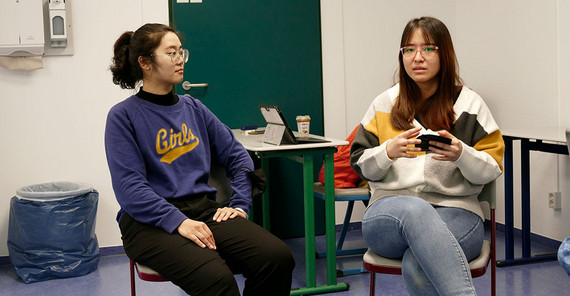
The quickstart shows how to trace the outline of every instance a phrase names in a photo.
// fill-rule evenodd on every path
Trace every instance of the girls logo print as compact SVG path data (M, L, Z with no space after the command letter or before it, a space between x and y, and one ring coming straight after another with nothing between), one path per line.
M156 138L156 150L159 155L162 155L160 161L170 164L179 157L191 151L199 144L199 140L192 132L185 123L182 123L180 132L175 132L174 129L167 130L163 128L158 131Z

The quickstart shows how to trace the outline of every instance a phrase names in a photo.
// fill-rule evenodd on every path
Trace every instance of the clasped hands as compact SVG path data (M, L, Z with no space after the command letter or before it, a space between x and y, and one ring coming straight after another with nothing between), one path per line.
M190 219L186 219L177 228L179 234L189 239L202 248L208 248L214 250L216 249L215 241L212 233L206 223ZM217 210L212 219L217 222L221 222L238 217L247 218L245 213L235 208L225 207L217 209Z
M387 150L388 157L393 160L401 157L410 158L414 158L418 156L407 152L421 152L421 148L415 146L416 144L420 144L422 141L416 138L420 133L421 127L416 127L405 131L397 136L388 143L386 148ZM458 159L462 152L463 147L460 141L446 130L436 131L441 136L452 139L451 144L446 144L435 141L429 141L430 145L429 150L437 154L432 156L433 159L444 161L454 161Z

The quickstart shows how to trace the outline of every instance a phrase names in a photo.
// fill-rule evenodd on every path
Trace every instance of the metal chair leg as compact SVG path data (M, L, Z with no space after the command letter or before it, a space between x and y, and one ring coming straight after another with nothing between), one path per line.
M343 223L343 225L339 238L337 245L337 251L341 250L350 224L350 220L353 210L354 205L354 201L349 201L347 207Z
M131 296L136 296L135 283L135 277L134 270L135 266L133 265L135 264L131 259L130 261L130 272L131 290Z
M370 290L369 294L370 296L374 296L375 292L375 272L370 272Z

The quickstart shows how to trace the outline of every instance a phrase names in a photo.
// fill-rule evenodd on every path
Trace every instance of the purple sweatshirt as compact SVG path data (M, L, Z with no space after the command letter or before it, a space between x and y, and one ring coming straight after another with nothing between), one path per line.
M158 105L135 96L131 96L113 107L108 114L105 133L105 148L115 194L121 208L117 216L119 222L125 211L137 221L159 227L170 233L174 232L187 217L166 200L184 197L206 195L215 200L216 189L208 184L211 160L224 166L228 176L232 178L231 185L234 192L230 199L230 207L239 208L248 213L251 202L251 181L246 172L238 168L253 169L253 162L245 149L234 137L230 129L199 101L187 96L180 96L176 104L169 106Z

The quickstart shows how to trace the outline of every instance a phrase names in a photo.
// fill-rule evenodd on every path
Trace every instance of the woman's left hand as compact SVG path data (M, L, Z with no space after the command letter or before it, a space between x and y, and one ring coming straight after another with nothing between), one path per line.
M439 135L448 138L452 138L451 144L445 144L440 142L434 141L430 141L430 144L429 150L439 155L432 156L433 159L445 161L454 161L458 159L462 152L462 148L463 148L462 144L459 140L446 130L437 131ZM431 146L432 145L438 146L437 147Z
M218 208L216 212L213 217L213 220L218 222L227 221L228 219L232 219L238 217L238 216L247 219L247 217L245 213L235 208L225 207L223 208Z

